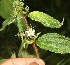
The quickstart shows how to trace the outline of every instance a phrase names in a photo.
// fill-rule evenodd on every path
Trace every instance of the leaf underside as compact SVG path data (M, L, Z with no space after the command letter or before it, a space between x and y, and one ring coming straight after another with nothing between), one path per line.
M22 33L25 29L26 31L26 27L27 28L23 18L21 18L21 14L19 13L17 16L16 20L18 21L16 22L14 23L16 24L18 28L20 33ZM18 20L18 19L19 19L20 20Z
M9 18L5 20L2 24L2 29L1 27L0 31L4 30L6 26L11 24L11 23L15 22L12 17L9 17Z
M42 12L36 11L32 11L34 12L30 12L28 15L28 17L29 17L33 20L40 22L42 24L47 27L56 28L60 28L62 24L63 23L61 23L57 20L47 14L46 14Z
M16 20L11 17L9 17L9 18L5 20L2 24L2 28L0 30L1 31L5 29L6 27L7 26L13 23L18 26L18 28L22 29L20 30L25 30L26 28L26 26L23 20L24 19L20 19L20 22L18 23L17 24Z
M56 33L48 33L46 34L45 34L38 38L37 42L37 46L38 46L43 49L51 51L57 53L61 53L62 54L66 53L70 53L70 38L63 36L60 35Z

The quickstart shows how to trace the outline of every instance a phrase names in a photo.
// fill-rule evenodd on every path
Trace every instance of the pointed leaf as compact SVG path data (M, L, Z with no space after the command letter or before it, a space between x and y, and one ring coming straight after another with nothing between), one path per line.
M15 22L13 18L11 17L9 17L9 18L5 20L2 24L2 29L1 27L0 31L4 30L6 26L11 24L11 23Z
M63 23L61 23L57 20L47 14L46 14L42 12L36 11L34 11L30 13L29 12L28 17L29 17L33 20L37 21L43 24L44 26L54 28L60 28L62 24Z
M46 34L42 35L44 36L39 37L37 41L37 45L41 48L47 50L57 53L61 53L62 54L66 53L70 53L70 38L63 36L60 35L56 33L48 33Z
M13 11L13 2L12 4L13 0L1 0L0 3L0 14L3 18L7 19Z

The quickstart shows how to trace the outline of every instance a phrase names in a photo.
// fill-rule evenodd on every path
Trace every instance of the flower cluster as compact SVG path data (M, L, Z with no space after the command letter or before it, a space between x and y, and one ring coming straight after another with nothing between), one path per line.
M25 32L25 36L28 37L34 37L35 35L35 30L31 28L30 28L26 31Z
M18 14L19 13L22 11L24 3L19 1L14 1L13 4L14 12L13 10L14 15L13 13L14 16L12 17L16 17Z

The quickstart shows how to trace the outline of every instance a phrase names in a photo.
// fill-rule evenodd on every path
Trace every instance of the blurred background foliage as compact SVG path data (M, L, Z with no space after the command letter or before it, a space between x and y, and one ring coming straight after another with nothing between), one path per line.
M48 14L61 22L62 22L63 16L65 20L64 21L64 25L59 29L53 29L44 27L43 25L37 22L31 22L33 21L28 18L27 19L28 23L30 24L35 28L36 32L42 32L41 35L45 33L55 32L60 34L62 35L66 35L64 36L70 37L70 0L26 0L24 1L26 6L27 5L28 5L30 9L30 12L35 11L41 11ZM13 52L14 53L15 52L17 56L19 48L21 43L21 41L16 35L15 37L16 33L17 35L18 29L14 24L10 24L12 25L6 27L6 29L0 32L0 59L10 58ZM41 58L45 61L46 65L70 65L70 54L58 54L43 50L44 49L37 48L39 49L40 57ZM31 49L33 48L32 45L29 45L28 50L29 53L33 53L35 52ZM0 16L0 29L2 26L2 24L5 19Z

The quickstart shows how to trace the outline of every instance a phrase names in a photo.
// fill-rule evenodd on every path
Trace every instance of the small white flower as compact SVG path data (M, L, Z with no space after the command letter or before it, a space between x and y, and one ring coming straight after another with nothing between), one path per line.
M31 28L29 30L25 31L25 35L28 37L35 36L35 30Z

